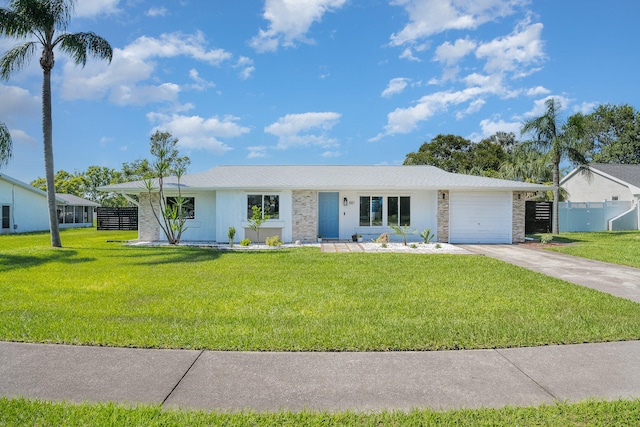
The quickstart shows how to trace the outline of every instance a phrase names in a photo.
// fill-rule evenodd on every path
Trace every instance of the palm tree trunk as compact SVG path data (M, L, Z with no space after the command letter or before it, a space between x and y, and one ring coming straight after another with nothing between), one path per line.
M554 191L553 189L554 198L552 206L552 215L553 219L552 224L552 234L557 235L559 232L559 217L558 219L560 193L559 184L560 179L559 178L560 174L559 169L561 160L560 156L554 156L553 163L553 181Z
M51 96L51 69L44 68L42 96L43 131L45 170L48 208L49 212L50 235L52 247L62 247L59 230L57 210L56 209L55 183L54 178L55 173L53 156L52 137L52 119Z

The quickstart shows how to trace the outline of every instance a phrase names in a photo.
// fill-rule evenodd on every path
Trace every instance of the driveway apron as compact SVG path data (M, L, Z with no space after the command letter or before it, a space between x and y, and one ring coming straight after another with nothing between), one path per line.
M640 269L617 265L529 247L515 244L517 245L462 245L463 248L473 253L482 254L494 258L553 277L575 284L591 288L640 303Z

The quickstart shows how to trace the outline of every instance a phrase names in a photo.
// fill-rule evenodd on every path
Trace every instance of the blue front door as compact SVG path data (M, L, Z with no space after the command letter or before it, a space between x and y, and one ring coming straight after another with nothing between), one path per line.
M319 195L319 228L318 233L324 238L339 238L339 192L321 192Z

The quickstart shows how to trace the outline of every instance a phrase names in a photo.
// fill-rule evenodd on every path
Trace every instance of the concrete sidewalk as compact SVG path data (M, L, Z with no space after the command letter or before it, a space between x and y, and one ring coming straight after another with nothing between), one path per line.
M461 245L461 247L473 253L486 255L522 267L564 280L568 282L595 289L640 303L640 269L602 262L544 250L531 247L525 244L515 245Z
M289 410L354 411L407 410L414 408L446 409L535 405L566 400L640 398L640 341L490 350L419 352L341 353L267 353L132 349L0 342L0 395L56 400L83 401L111 401L130 404L147 403L173 407L228 411L248 409L259 411Z

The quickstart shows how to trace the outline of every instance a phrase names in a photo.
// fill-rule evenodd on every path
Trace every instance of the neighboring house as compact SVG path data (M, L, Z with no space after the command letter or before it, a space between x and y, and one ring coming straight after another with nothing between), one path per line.
M237 228L236 240L256 239L248 226L253 204L259 206L271 216L260 229L260 240L277 233L284 242L300 241L305 242L315 241L319 234L326 239L351 240L353 234L362 235L365 240L374 239L384 232L391 232L390 225L408 225L417 232L409 240L420 241L419 233L429 227L440 242L461 243L510 243L524 241L525 197L533 192L548 190L547 186L467 175L449 173L432 166L219 166L203 173L186 175L180 180L182 196L188 198L191 214L182 240L227 242L227 231L230 226ZM159 203L159 194L147 192L142 181L106 186L98 189L136 197L139 209L139 241L165 240L150 207ZM177 183L174 177L164 180L165 197L177 195Z
M0 201L1 217L0 234L39 231L49 230L49 218L46 192L0 173ZM66 194L56 194L56 199L60 228L93 227L93 214L95 209L99 204L79 197Z
M566 192L566 203L561 203L560 208L566 211L559 214L560 221L565 223L565 227L560 226L562 231L586 231L638 229L638 201L640 197L640 165L610 164L590 164L586 170L575 169L561 180L560 185Z

